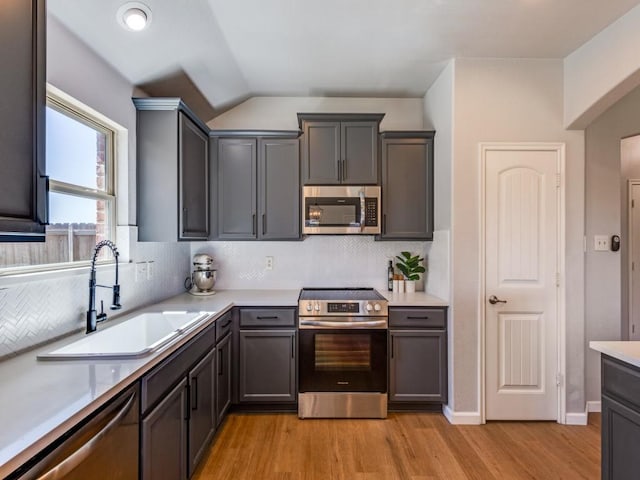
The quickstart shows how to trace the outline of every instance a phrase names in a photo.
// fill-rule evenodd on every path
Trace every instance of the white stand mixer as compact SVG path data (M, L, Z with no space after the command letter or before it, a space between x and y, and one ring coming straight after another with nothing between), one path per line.
M216 281L216 270L212 268L214 259L213 257L207 254L196 254L193 259L193 264L195 268L190 277L185 278L184 286L191 295L202 296L212 295L216 293L213 289Z

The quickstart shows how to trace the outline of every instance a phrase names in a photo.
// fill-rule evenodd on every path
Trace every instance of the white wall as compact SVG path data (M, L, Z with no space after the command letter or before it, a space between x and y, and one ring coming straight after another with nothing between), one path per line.
M453 380L454 384L453 409L458 412L479 412L479 359L478 355L479 333L479 196L480 176L478 143L483 142L566 142L567 213L566 235L567 287L567 406L568 412L584 412L584 312L583 263L584 141L582 132L565 131L563 121L563 65L561 60L515 59L457 59L455 63L453 160L452 225L452 305L454 336Z
M640 84L640 57L636 49L640 41L640 6L637 6L621 17L565 58L564 115L564 124L570 128L584 128L588 125L608 108Z
M640 178L640 165L636 162L621 162L621 138L640 133L640 88L636 88L590 124L585 131L586 157L586 185L585 198L587 249L585 267L585 302L586 346L590 340L618 340L625 337L628 330L627 257L629 239L627 233L627 179ZM586 347L586 398L590 401L600 401L600 354ZM595 252L593 246L594 234L621 235L621 250L617 252Z
M184 244L136 243L136 228L126 228L135 221L135 110L131 102L133 87L72 35L53 18L49 17L47 41L48 80L51 84L124 127L128 133L128 152L120 159L126 167L118 175L118 193L129 202L129 206L118 214L119 231L118 244L130 250L129 254L135 261L154 261L155 270L154 279L135 282L134 267L130 264L121 265L120 279L123 310L116 313L121 314L141 306L152 303L183 291L183 282L189 271L190 248ZM11 355L30 347L84 328L88 299L88 268L72 271L22 276L0 277L0 358ZM98 283L111 284L114 275L113 267L101 267L98 272ZM110 290L97 288L97 305L103 299L106 305L111 305Z
M380 125L381 131L390 130L418 130L423 128L423 104L421 98L361 98L339 97L253 97L234 108L211 120L207 124L213 129L255 129L298 130L297 113L386 113Z

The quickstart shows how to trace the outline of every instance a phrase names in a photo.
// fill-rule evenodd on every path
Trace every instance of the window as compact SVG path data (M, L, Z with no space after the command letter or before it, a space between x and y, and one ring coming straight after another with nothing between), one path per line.
M67 265L75 265L90 261L96 243L105 239L114 239L115 223L114 166L115 132L79 108L50 95L47 99L46 116L46 154L47 174L50 178L49 209L49 224L46 228L46 241L42 243L8 243L0 245L0 268L20 269L37 267L58 268ZM101 255L104 260L108 254L107 249L103 249Z

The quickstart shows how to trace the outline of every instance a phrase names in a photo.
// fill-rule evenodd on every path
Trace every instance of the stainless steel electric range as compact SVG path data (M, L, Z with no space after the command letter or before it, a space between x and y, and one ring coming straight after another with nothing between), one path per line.
M387 418L387 351L388 301L373 288L306 288L301 290L298 307L299 313L299 403L298 414L300 418Z

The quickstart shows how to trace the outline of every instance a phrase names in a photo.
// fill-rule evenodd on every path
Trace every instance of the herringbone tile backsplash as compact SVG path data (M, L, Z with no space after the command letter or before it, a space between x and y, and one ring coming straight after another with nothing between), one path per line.
M0 359L72 332L85 328L85 315L88 305L88 273L70 273L45 280L26 280L0 286ZM154 261L153 279L135 281L135 266L131 264L120 264L121 303L124 308L116 313L121 314L139 307L156 302L184 291L183 283L190 270L190 249L188 244L168 243L138 243L136 249L136 261ZM100 300L104 300L105 310L112 315L108 308L111 302L111 290L98 288L95 294L99 310ZM113 283L113 267L99 269L97 279L98 283L109 285Z

